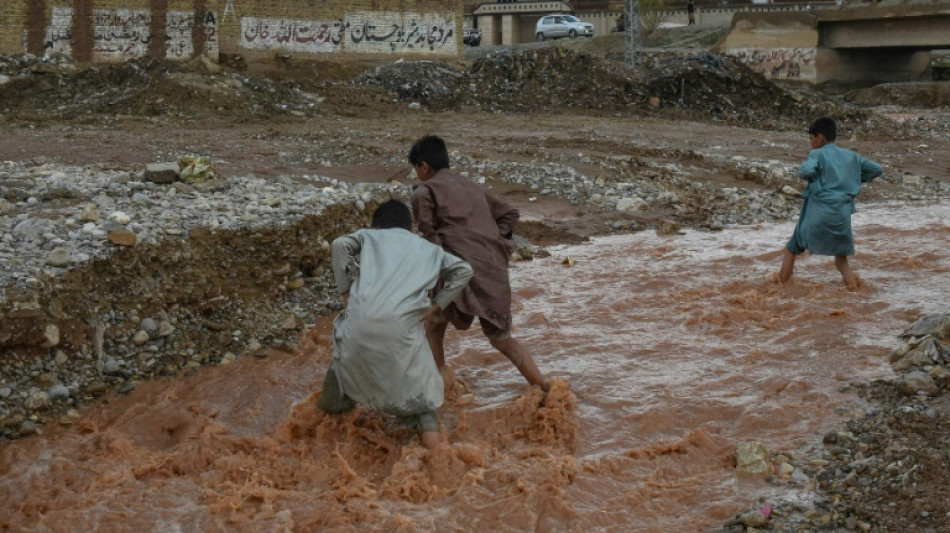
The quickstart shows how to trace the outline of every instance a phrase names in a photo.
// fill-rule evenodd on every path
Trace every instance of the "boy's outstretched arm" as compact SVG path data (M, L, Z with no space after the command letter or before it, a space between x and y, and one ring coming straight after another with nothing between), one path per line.
M883 166L871 160L862 157L860 158L861 164L861 182L864 183L869 182L883 174L884 169Z
M337 286L338 294L343 295L348 293L352 280L351 278L355 268L355 259L358 255L361 249L361 240L357 233L341 236L334 240L331 246L331 256L333 272Z
M452 254L446 252L443 256L441 271L441 276L443 280L443 287L434 298L434 303L443 309L456 299L463 289L469 282L473 275L473 269L469 263Z
M433 299L433 302L423 317L423 321L436 315L458 297L463 288L468 284L474 274L470 264L451 254L446 252L443 256L441 271L441 276L443 280L443 287Z

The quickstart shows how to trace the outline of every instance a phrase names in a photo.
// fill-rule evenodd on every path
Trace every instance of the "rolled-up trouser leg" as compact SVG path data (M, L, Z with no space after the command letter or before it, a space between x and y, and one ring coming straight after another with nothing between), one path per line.
M320 409L331 414L336 414L351 410L355 407L356 403L343 392L336 374L333 361L331 363L326 374L323 386L323 390L317 404Z

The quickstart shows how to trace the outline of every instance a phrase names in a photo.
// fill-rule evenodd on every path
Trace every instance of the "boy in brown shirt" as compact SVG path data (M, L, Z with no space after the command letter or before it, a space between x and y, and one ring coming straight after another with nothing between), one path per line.
M474 270L474 277L454 302L426 322L426 334L437 365L441 368L444 364L444 338L449 321L460 330L468 329L477 317L489 342L513 363L530 384L547 390L549 385L526 350L511 334L511 292L508 274L508 262L512 247L511 236L513 227L519 217L518 211L490 194L470 180L450 170L448 152L444 141L435 135L421 137L412 147L408 159L422 183L413 192L411 203L419 231L423 237L468 262Z

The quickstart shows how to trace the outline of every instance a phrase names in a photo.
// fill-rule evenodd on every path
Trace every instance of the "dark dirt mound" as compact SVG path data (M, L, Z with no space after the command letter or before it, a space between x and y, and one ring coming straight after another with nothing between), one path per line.
M707 113L718 119L742 124L793 123L806 122L813 119L816 113L814 105L792 92L776 85L732 57L701 53L682 60L664 60L656 71L656 76L647 82L647 90L651 95L659 97L661 106L670 106L693 112Z
M43 59L28 55L0 58L0 72L11 79L0 86L0 113L38 119L48 118L67 119L89 116L131 115L164 116L187 119L200 119L205 117L264 118L286 115L301 117L330 113L343 116L392 108L392 97L369 88L358 92L342 89L338 77L366 67L362 64L345 68L335 64L315 62L304 63L279 60L267 69L226 69L207 61L198 60L188 63L162 62L146 58L117 64L99 65L77 64L66 58Z
M863 123L874 120L870 112L837 104L822 104L791 88L777 85L733 58L700 52L670 53L656 59L651 66L634 69L622 63L561 46L546 46L517 51L502 50L479 55L467 70L432 61L399 61L366 73L354 80L357 85L370 86L391 92L404 102L413 102L435 111L470 109L498 112L556 112L563 109L636 113L666 113L696 120L709 120L771 128L802 128L817 116L828 114L836 117L851 131L865 130Z
M846 96L851 102L862 105L874 106L886 102L892 105L921 109L942 109L950 111L950 84L943 82L920 82L918 83L893 83L877 85L869 88L859 89L850 92Z

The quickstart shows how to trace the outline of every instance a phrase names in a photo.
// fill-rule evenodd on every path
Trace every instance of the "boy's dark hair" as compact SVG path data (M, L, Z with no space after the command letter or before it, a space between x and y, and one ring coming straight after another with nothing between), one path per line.
M827 142L834 142L836 138L836 123L832 118L826 117L822 117L815 120L809 128L808 133L813 136L817 136L818 134L822 134Z
M372 220L372 227L378 229L384 229L399 228L411 231L412 225L412 221L410 209L403 203L394 199L392 199L378 206L373 215Z
M416 141L409 152L408 159L413 166L417 166L424 162L435 172L450 167L448 152L444 140L437 136L433 135L427 135Z

